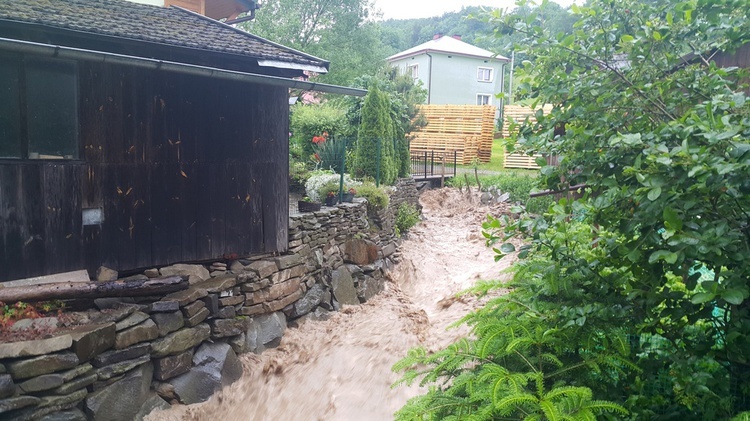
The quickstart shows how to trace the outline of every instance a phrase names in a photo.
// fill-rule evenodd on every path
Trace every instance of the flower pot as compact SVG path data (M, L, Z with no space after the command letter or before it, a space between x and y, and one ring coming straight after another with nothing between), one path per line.
M298 201L298 210L301 212L313 212L318 211L322 208L320 203L303 201Z
M334 206L337 202L337 198L334 196L327 196L325 202L326 206Z
M352 202L354 197L354 194L350 193L344 193L342 197L342 202Z

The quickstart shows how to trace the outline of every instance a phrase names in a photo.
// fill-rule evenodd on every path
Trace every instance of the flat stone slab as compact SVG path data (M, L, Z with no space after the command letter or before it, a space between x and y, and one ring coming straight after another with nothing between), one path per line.
M151 304L151 311L156 313L161 312L173 312L179 310L180 304L176 301L173 300L169 301L158 301Z
M265 278L276 272L278 270L278 266L274 262L268 261L262 261L258 260L245 267L245 269L255 272L259 278Z
M181 307L193 302L204 297L208 295L208 291L202 288L198 288L194 286L185 290L184 290L169 294L162 299L162 301L177 301Z
M191 348L183 353L154 360L154 376L157 380L164 381L185 373L189 371L192 365L193 352Z
M335 298L340 304L355 305L360 304L354 284L351 275L344 265L332 272L332 290Z
M118 332L137 325L149 318L148 314L140 311L136 311L124 319L116 323L116 329Z
M97 371L98 380L102 381L107 380L130 371L146 363L150 362L150 356L146 355L130 360L124 361L100 368Z
M232 275L221 275L223 276L218 276L210 280L202 282L196 285L197 287L205 289L209 293L218 293L223 291L228 290L235 286L237 282L236 276Z
M0 414L38 404L41 400L40 398L29 396L18 396L16 397L0 400Z
M56 394L61 395L69 394L92 384L98 380L98 373L91 373L77 378L69 382L65 383L54 390L52 392Z
M8 370L15 380L24 379L60 371L74 367L79 364L78 356L71 352L61 352L63 353L49 354L29 359L15 361L8 364Z
M58 374L47 374L32 378L19 384L20 389L27 393L31 393L43 391L55 388L61 386L64 382L63 376Z
M209 271L202 265L186 264L177 264L170 266L159 269L162 276L185 275L189 277L190 284L192 284L209 279L210 275Z
M115 340L115 349L123 349L135 344L156 339L159 335L157 325L150 319L148 319L139 325L130 328L117 333Z
M69 333L73 339L72 349L78 357L80 361L87 361L114 346L116 335L116 328L114 323L105 324L85 325L72 328Z
M209 338L211 330L207 324L201 324L192 328L185 328L169 334L163 338L152 341L152 357L159 358L171 355L175 355L183 352L200 344Z
M192 327L196 326L205 320L210 314L209 310L204 307L199 310L195 315L189 318L185 319L185 326Z
M65 334L51 338L27 341L0 344L0 359L13 358L18 358L48 354L70 348L73 342L73 338L69 335Z
M156 313L151 316L151 319L155 322L158 329L158 333L160 337L166 336L166 335L183 327L184 325L184 321L182 312L178 311L172 312Z
M151 349L151 343L141 343L121 350L111 350L103 353L92 359L91 363L96 367L101 367L136 358L150 353Z

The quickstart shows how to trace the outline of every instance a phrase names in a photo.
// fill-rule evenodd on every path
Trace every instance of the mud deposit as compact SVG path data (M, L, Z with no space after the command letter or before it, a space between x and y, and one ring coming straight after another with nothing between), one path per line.
M451 188L426 192L421 199L424 207L423 222L413 229L402 245L402 261L394 271L385 291L366 304L346 307L326 321L308 321L287 330L279 347L266 351L261 355L246 354L241 357L245 373L242 379L218 393L205 403L187 406L177 405L166 411L152 413L147 420L319 420L386 420L410 398L420 392L417 387L390 387L400 377L390 369L412 347L421 345L431 349L439 349L467 332L465 328L445 330L448 326L481 303L472 297L455 298L455 293L471 286L477 279L497 279L509 262L494 263L491 251L485 247L480 225L488 213L499 214L505 211L504 205L482 206L475 197L468 197Z

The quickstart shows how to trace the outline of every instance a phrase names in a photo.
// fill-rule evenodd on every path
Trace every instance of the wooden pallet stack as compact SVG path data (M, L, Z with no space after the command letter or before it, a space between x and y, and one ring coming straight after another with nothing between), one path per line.
M530 123L536 122L536 110L530 107L515 105L506 105L503 109L503 119L502 136L506 138L511 136L510 127L511 120L521 125L528 117ZM508 168L537 169L541 168L534 162L539 155L528 156L524 154L514 153L510 154L505 151L503 167ZM544 105L541 110L546 114L550 112L552 107L551 105Z
M484 163L489 162L491 156L496 110L495 106L453 105L421 105L420 109L428 124L419 131L411 133L415 136L411 142L411 152L418 152L432 151L441 152L451 152L456 151L458 164L471 164L475 158Z

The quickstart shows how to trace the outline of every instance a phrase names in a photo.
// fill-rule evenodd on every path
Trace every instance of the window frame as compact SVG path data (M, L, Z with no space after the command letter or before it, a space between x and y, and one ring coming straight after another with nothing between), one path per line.
M412 64L407 64L406 67L406 74L410 75L413 79L418 79L419 77L419 63L414 63Z
M486 93L477 93L476 96L476 105L481 105L479 106L486 105L492 105L492 94ZM480 97L486 97L488 102L484 103L480 103Z
M19 130L16 137L18 156L0 156L0 160L15 161L61 161L68 162L81 160L82 156L79 64L76 60L61 59L21 53L1 52L0 58L17 69L18 75L16 90L19 96L11 106L17 107ZM33 108L37 105L51 99L61 100L64 105L53 111L54 115L62 120L74 120L70 126L69 136L66 140L62 134L59 138L61 142L59 152L64 154L51 154L49 150L45 150L43 141L45 136L31 127L35 120L34 113L45 110ZM51 69L61 75L61 79L70 79L73 85L67 88L67 92L57 93L50 93L50 98L30 98L34 89L29 86L30 73L37 72L36 77L40 77L39 68L43 71ZM50 66L45 69L45 63ZM65 152L74 152L66 155Z
M477 68L477 81L483 83L493 83L494 79L494 71L495 69L491 67L479 66ZM488 78L487 76L486 80L483 76L484 71L487 71Z

